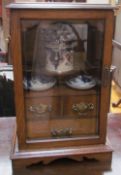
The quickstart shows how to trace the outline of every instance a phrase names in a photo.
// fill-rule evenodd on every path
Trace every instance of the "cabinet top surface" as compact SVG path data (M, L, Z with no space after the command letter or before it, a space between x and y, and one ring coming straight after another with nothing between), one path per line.
M80 9L84 10L82 9L87 10L85 9L89 10L87 9L92 10L112 10L117 7L110 5L112 4L95 4L79 3L65 3L67 2L63 3L60 2L52 3L53 2L49 3L40 2L42 3L38 2L35 2L37 3L12 3L7 6L7 8L14 9L46 9L44 10L49 9Z

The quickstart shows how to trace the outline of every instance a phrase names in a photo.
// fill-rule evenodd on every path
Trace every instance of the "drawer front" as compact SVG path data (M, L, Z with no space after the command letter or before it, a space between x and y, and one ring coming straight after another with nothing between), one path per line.
M41 120L45 119L47 120L54 117L58 117L59 114L60 116L60 98L58 97L42 97L40 98L27 98L25 102L25 104L26 116L29 121L29 119L32 120Z
M91 96L85 95L87 96L73 96L65 97L64 102L64 116L67 117L75 118L86 117L92 117L96 116L97 106L97 104L96 99L97 101L96 95L89 95Z
M84 118L80 119L56 119L48 120L43 120L43 122L39 121L29 121L27 124L27 135L29 139L37 138L41 140L42 139L48 139L65 138L69 138L91 136L97 134L97 123L96 118Z

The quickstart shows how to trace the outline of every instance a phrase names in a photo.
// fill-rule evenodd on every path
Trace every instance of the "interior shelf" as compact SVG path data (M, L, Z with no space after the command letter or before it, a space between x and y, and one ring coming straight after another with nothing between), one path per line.
M55 87L45 91L25 91L25 97L27 98L38 97L42 96L40 97L49 96L71 96L69 95L73 96L74 94L74 96L85 95L95 95L97 94L97 90L95 86L94 88L87 90L77 90L70 88L66 86L63 86L59 87L55 86Z

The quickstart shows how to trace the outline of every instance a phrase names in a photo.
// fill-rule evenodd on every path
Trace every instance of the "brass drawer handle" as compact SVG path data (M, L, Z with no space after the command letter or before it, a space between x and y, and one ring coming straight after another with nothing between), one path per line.
M58 138L65 137L70 137L72 134L72 128L66 128L62 129L52 129L51 132L52 137L60 137Z
M47 112L51 112L52 111L52 107L53 106L44 104L41 104L37 105L33 105L29 106L29 111L36 114L41 115Z
M94 104L92 103L81 103L77 104L73 104L72 106L72 109L73 111L78 113L79 114L85 113L89 111L94 110Z

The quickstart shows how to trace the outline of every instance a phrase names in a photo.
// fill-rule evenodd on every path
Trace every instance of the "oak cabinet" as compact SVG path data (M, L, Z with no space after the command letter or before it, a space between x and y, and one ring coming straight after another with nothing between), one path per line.
M109 103L110 89L111 56L114 15L113 7L109 5L92 5L73 3L39 3L33 4L9 4L11 16L11 48L14 68L15 90L16 111L17 125L17 142L18 153L14 149L12 158L13 166L17 164L19 159L22 164L26 164L37 161L49 162L57 158L66 157L77 159L84 156L99 157L103 155L111 157L112 150L107 146L106 141L107 116ZM20 160L25 160L27 157L28 162Z

